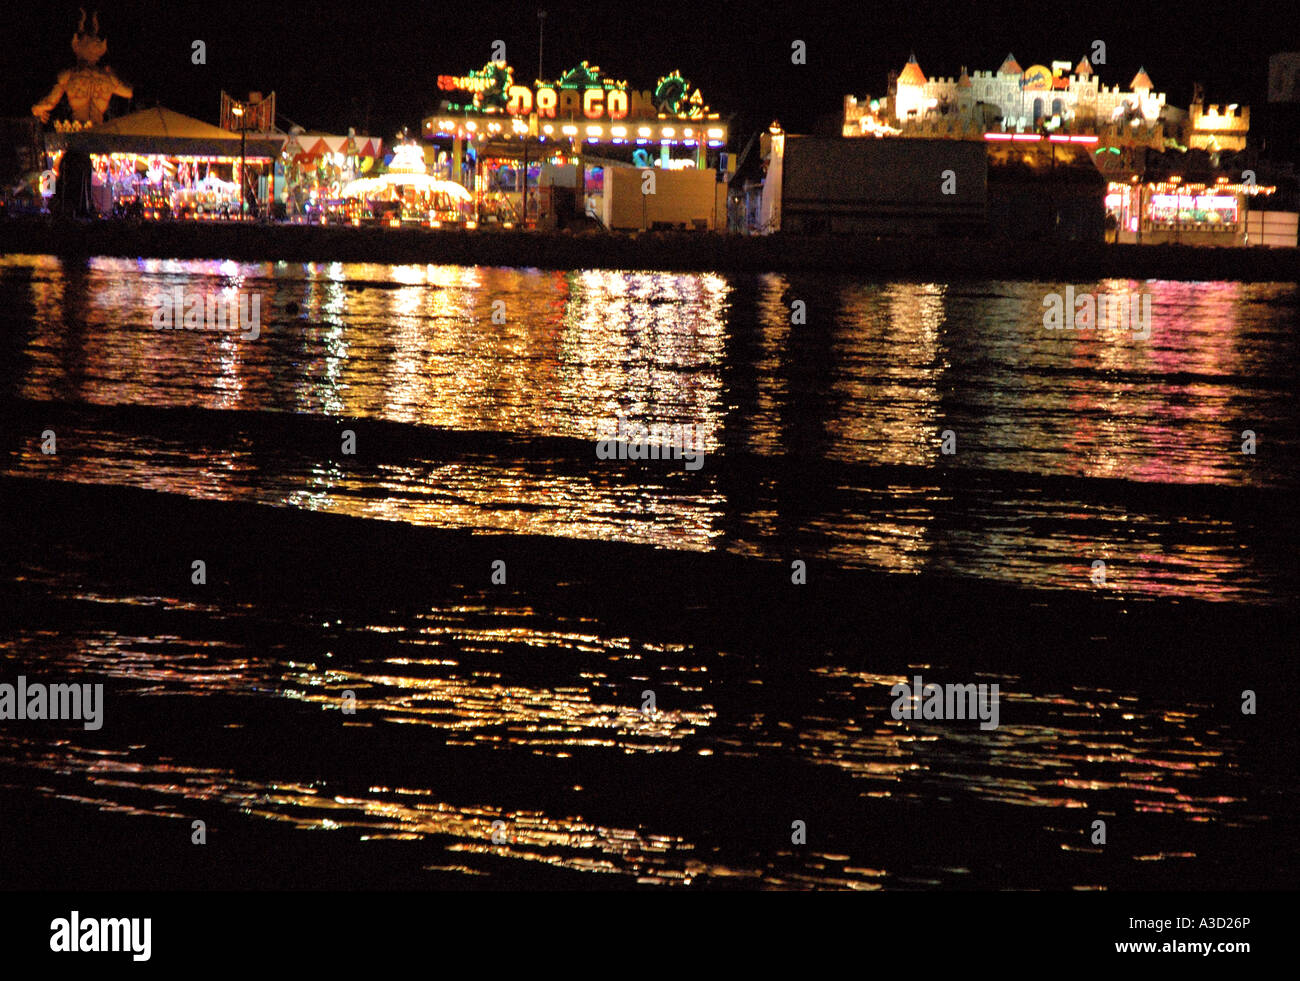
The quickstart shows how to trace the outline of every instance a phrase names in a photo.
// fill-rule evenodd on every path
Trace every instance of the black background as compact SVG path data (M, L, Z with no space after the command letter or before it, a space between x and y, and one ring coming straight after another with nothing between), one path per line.
M1161 4L1107 0L1085 3L821 3L629 2L625 0L506 2L195 3L191 0L123 0L99 6L101 31L110 43L106 62L135 87L135 108L161 104L215 123L221 92L278 91L281 121L339 133L350 125L389 140L404 125L416 133L423 115L437 107L436 76L479 68L490 58L492 41L502 39L517 76L531 82L537 73L538 7L547 8L544 68L549 80L584 58L638 88L650 88L661 75L679 68L723 117L734 114L733 131L740 137L778 117L788 130L806 132L839 118L844 94L883 94L889 69L900 69L913 49L927 75L955 76L961 68L995 70L1010 50L1024 67L1088 55L1097 38L1106 42L1107 64L1098 68L1102 83L1126 87L1142 65L1172 105L1187 106L1194 81L1205 82L1208 102L1263 104L1269 53L1299 48L1294 3ZM76 3L11 4L0 23L3 116L24 116L74 58L68 45L78 18ZM197 38L207 44L207 65L191 64L191 44ZM790 64L791 41L807 43L807 65Z

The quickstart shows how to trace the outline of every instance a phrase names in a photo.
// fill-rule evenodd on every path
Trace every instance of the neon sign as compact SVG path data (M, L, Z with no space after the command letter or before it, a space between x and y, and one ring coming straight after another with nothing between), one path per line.
M632 90L627 82L606 78L599 68L584 61L553 83L539 83L531 87L515 83L513 71L509 66L490 62L482 69L465 76L439 75L436 82L440 91L460 96L462 101L449 100L446 109L471 114L503 113L514 116L536 115L541 119L585 119L595 121L658 118L662 115L682 120L717 119L717 114L710 113L700 92L676 71L659 79L653 90Z

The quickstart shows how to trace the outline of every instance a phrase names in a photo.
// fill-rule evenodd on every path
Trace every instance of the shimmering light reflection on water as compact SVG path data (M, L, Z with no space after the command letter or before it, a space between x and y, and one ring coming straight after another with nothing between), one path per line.
M1167 484L1277 485L1294 430L1285 424L1286 379L1271 376L1268 359L1295 350L1287 318L1297 302L1294 286L1105 281L1075 288L1153 295L1152 335L1043 331L1041 298L1069 284L867 284L812 277L482 269L440 266L300 265L96 259L79 268L48 258L8 257L0 267L9 290L31 314L18 396L111 405L226 409L382 419L454 433L495 433L514 440L514 459L390 462L345 476L313 433L244 451L263 423L236 415L234 437L205 453L215 465L195 472L193 438L156 438L145 422L97 433L55 463L31 448L9 465L13 473L61 471L61 479L125 483L204 496L243 498L433 525L773 554L773 520L789 507L790 486L768 486L756 468L758 503L716 489L716 475L728 457L796 458L814 484L849 485L798 526L781 519L779 534L838 561L914 573L931 568L1051 587L1090 588L1085 560L1100 557L1117 567L1125 594L1267 600L1276 588L1241 545L1255 530L1226 515L1134 506L1116 489L1114 505L1070 497L1069 487L1038 499L1040 475ZM647 494L636 489L644 469L610 485L611 467L594 467L594 441L609 432L619 411L638 421L701 425L711 460L697 480L667 465L653 472L674 483ZM260 290L266 323L261 340L150 328L150 296L178 285L195 292ZM948 474L1009 474L1024 492L967 487L955 497L934 478ZM1276 452L1250 459L1239 452L1241 419L1269 437ZM566 472L554 471L556 449L528 442L557 436L580 442L562 451ZM790 303L804 297L810 323L791 326ZM824 476L806 469L820 461L854 470ZM956 456L938 452L944 429L957 436ZM874 470L895 465L931 473L902 476Z
M83 264L9 255L0 264L8 355L0 395L35 433L58 414L59 454L47 456L27 431L0 464L4 476L148 489L210 502L250 502L439 529L528 536L543 550L556 540L619 542L648 548L879 570L922 585L942 577L1101 593L1118 600L1198 600L1266 606L1295 600L1292 568L1269 548L1276 531L1265 503L1295 491L1294 379L1276 366L1296 363L1296 286L1111 280L1094 283L875 283L811 276L95 259ZM962 884L1008 862L992 844L982 871L948 854L940 832L921 859L871 845L869 828L908 840L922 809L967 806L1064 855L1092 853L1079 815L1105 809L1167 822L1185 836L1167 848L1146 837L1117 847L1142 864L1189 862L1199 855L1198 825L1233 834L1271 821L1266 795L1295 794L1253 770L1245 742L1197 698L1140 699L1130 688L1051 684L990 670L1006 699L1002 729L908 726L889 716L891 675L869 663L871 638L842 637L797 664L795 682L748 652L687 637L690 616L664 612L665 637L628 636L608 611L581 617L536 606L524 595L471 593L416 615L378 605L365 616L292 605L228 603L94 579L74 549L18 558L5 584L40 590L49 608L0 632L4 674L65 672L107 679L128 720L99 743L72 729L56 740L0 727L0 786L121 815L189 817L200 802L252 822L420 845L421 869L465 877L497 875L504 861L656 884L730 880L786 887ZM793 775L835 805L835 847L790 848L786 812L766 814L770 849L729 831L738 813ZM1042 296L1066 288L1152 296L1151 337L1043 331ZM177 286L201 294L263 293L261 338L152 329L151 296ZM597 461L593 447L620 413L639 422L701 425L707 454L698 474L675 462ZM382 775L331 771L341 744L392 763ZM1249 458L1239 451L1243 428L1265 434L1270 452ZM176 736L206 724L222 738L199 748ZM338 434L357 428L362 451L343 457ZM524 776L518 786L479 775L495 765ZM943 430L956 433L957 454L939 452ZM355 694L356 717L339 716L345 691ZM1095 887L1098 879L1063 871L1072 886ZM791 323L793 301L806 302L807 323ZM1095 559L1108 567L1104 585L1089 577Z

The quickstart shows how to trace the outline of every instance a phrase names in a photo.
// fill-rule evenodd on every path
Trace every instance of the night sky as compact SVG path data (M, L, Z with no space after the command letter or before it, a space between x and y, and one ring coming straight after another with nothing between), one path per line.
M838 117L844 94L883 94L888 70L901 67L913 48L926 74L956 75L962 68L994 70L1010 50L1022 66L1084 56L1095 38L1106 41L1108 65L1097 68L1104 83L1126 85L1142 64L1172 104L1186 107L1194 80L1206 83L1208 102L1263 104L1269 53L1300 48L1292 3L1175 5L1126 2L978 4L856 3L849 8L808 2L769 4L648 2L534 3L193 3L188 0L125 0L100 7L101 30L110 41L106 62L135 87L135 108L159 103L215 123L221 92L278 91L280 116L311 129L342 131L350 124L389 139L404 125L417 132L421 118L436 106L435 76L482 67L494 38L506 41L508 62L530 82L537 70L537 8L547 8L545 66L548 79L584 58L637 87L651 88L658 77L678 67L723 117L734 114L733 131L738 138L776 117L791 131L811 131L818 121ZM5 12L3 115L25 116L60 70L74 63L69 43L78 15L75 3L17 4ZM791 65L789 44L797 38L808 42L808 64ZM191 65L191 42L207 42L207 66Z

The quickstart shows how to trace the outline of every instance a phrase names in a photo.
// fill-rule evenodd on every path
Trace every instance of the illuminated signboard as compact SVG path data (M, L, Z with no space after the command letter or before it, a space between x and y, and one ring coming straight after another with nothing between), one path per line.
M514 116L536 115L540 119L585 119L595 121L658 119L661 115L683 120L717 119L704 103L701 93L676 71L660 79L653 90L632 90L626 81L618 81L605 77L599 68L584 61L553 83L528 86L517 84L512 70L507 64L489 62L484 68L465 76L437 76L438 90L449 94L447 111L469 114L506 114Z
M1023 88L1027 90L1047 90L1053 88L1053 72L1048 68L1042 65L1033 65L1023 73L1021 83Z
M1152 194L1150 216L1153 220L1166 222L1189 221L1198 226L1232 224L1238 222L1238 207L1236 198L1228 195L1200 194L1175 195L1171 194Z
M1154 207L1161 208L1178 208L1204 210L1212 210L1235 209L1237 203L1235 197L1222 195L1180 195L1154 194L1151 199Z

